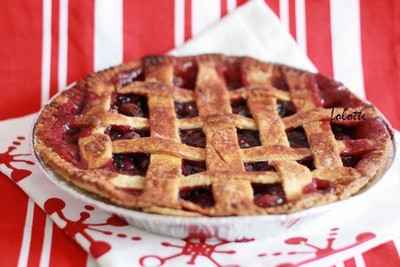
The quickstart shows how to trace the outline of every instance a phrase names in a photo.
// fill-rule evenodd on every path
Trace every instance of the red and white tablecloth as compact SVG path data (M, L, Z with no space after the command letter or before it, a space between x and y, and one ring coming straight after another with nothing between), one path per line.
M0 4L0 120L17 117L35 112L60 88L83 77L86 73L148 54L164 53L188 40L246 1L236 0L166 0L162 1L118 0L113 1L89 0L30 0L22 1L2 0ZM400 68L400 2L395 0L267 0L266 2L308 55L320 72L341 81L356 89L358 94L372 101L388 117L395 129L400 129ZM0 172L0 266L93 266L86 253L60 230L46 216L13 182ZM361 255L355 255L335 266L400 266L398 240L389 240L366 251ZM8 161L7 154L0 151L0 164Z

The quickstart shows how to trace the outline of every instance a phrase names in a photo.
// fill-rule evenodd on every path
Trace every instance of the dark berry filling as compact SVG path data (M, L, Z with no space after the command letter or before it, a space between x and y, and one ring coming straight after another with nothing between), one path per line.
M256 146L260 146L261 144L259 136L259 132L255 130L251 130L237 129L238 140L240 148L247 148Z
M283 75L278 77L273 78L271 82L272 86L276 88L281 90L288 91L289 89L289 87L285 78Z
M358 123L356 129L355 127L355 132L354 136L355 138L359 138L378 139L388 135L391 136L392 134L388 126L385 121L381 118L377 117L379 118L375 118L367 119Z
M80 163L80 157L78 144L78 140L82 135L82 130L77 126L73 124L74 117L82 112L87 96L87 95L83 89L79 87L74 87L63 93L68 100L55 112L54 117L46 119L46 123L47 127L38 130L37 134L42 138L47 145L53 147L56 152L64 159L75 165L83 168Z
M290 145L290 147L295 148L300 148L309 147L307 137L303 128L302 127L299 127L295 128L286 130L286 132Z
M78 140L80 136L81 130L79 127L72 126L71 124L65 124L64 127L64 132L63 139L66 143L71 144L78 144Z
M297 162L302 165L306 166L310 171L315 170L316 168L314 164L314 161L312 156L305 158L301 160L298 160Z
M196 80L198 71L198 67L196 63L193 61L188 61L184 62L181 62L176 64L174 69L174 73L173 84L178 87L184 88L185 89L194 90L196 84Z
M362 157L362 155L341 155L341 159L344 166L347 167L355 167L361 159Z
M313 178L311 183L307 185L303 188L303 192L306 194L318 192L322 193L326 193L331 192L335 189L335 184L330 181L317 178Z
M111 139L111 140L124 139L131 139L150 136L150 132L149 129L135 129L128 127L130 126L116 125L112 125L106 129L105 133L109 135Z
M60 139L60 143L56 144L56 148L58 153L64 158L71 161L77 165L80 161L80 155L79 150L78 141L81 136L81 134L82 130L80 128L76 127L70 126L70 124L65 124L63 127L62 139L62 143ZM57 132L56 128L54 132Z
M355 132L353 127L352 127L341 125L331 123L331 127L334 135L337 140L348 140L355 139Z
M245 170L249 172L258 171L275 171L274 167L271 165L269 165L267 161L261 161L259 162L245 162L244 164Z
M195 186L197 187L192 187L182 188L179 193L180 198L184 200L192 202L202 207L210 207L214 206L215 203L212 191L212 187L210 186Z
M228 90L235 90L241 88L243 85L241 71L240 62L236 61L228 62L228 61L224 64L217 67L219 73L224 79Z
M112 110L116 110L120 113L128 116L141 117L148 117L149 112L148 111L147 98L144 96L139 95L135 94L118 94L113 97Z
M252 118L252 115L247 105L247 101L245 99L239 98L241 99L233 100L231 102L232 112L235 114L239 114L239 115L247 117Z
M279 116L283 118L284 117L286 117L292 115L296 113L296 109L294 105L291 101L286 101L278 100L277 103L277 107Z
M198 116L198 111L196 103L193 101L191 102L185 102L183 103L179 102L175 102L175 109L177 116L178 119L185 118L190 118Z
M186 144L190 146L198 147L203 148L206 146L206 138L202 129L198 128L199 129L181 129L180 132L180 136L182 143Z
M327 108L338 107L355 107L363 105L362 101L361 101L354 96L340 83L330 79L320 74L316 74L315 79L319 88L323 107Z
M126 154L113 154L113 166L115 170L124 174L135 175L140 175L144 176L145 175L149 165L150 159L149 155L144 153L128 153Z
M280 205L284 204L286 201L285 193L284 192L281 184L268 184L256 183L252 183L253 192L254 196L254 201L256 205L264 208L277 206Z
M115 77L112 79L113 83L119 86L124 86L135 81L143 81L144 79L144 73L142 68L141 67L121 72Z
M202 172L206 170L206 165L205 161L195 161L182 159L182 173L185 177L186 176L197 173Z

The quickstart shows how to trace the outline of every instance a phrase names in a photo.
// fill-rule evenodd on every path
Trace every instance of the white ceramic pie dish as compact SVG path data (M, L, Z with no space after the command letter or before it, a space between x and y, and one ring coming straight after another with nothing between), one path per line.
M84 191L56 175L52 170L48 168L34 150L33 145L34 140L33 136L36 120L34 120L32 127L32 151L37 164L45 174L48 179L58 187L72 196L82 201L93 205L102 210L119 215L128 221L131 225L150 232L180 238L198 234L209 236L215 236L229 240L256 237L260 238L277 236L286 232L307 226L318 217L347 208L365 204L362 198L366 198L376 190L382 183L384 177L388 174L388 170L392 164L393 160L387 168L384 175L377 177L358 193L350 198L332 203L285 215L268 215L246 216L216 217L184 217L153 214L130 209L118 206L110 203L98 197L91 193ZM390 129L391 127L387 119L381 114ZM75 85L71 84L67 89ZM38 118L42 111L38 112ZM393 147L396 143L393 139ZM394 158L396 153L394 146Z

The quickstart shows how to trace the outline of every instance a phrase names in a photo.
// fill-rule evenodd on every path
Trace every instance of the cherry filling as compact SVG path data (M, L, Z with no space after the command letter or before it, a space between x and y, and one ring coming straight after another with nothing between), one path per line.
M269 165L267 161L261 161L259 162L245 162L244 164L245 170L249 172L260 171L275 171L275 168L271 165Z
M295 128L286 130L286 132L290 145L290 147L295 148L300 148L309 147L307 137L303 128L304 127L299 127Z
M362 155L341 155L341 159L343 164L343 166L348 167L355 167L362 158Z
M296 113L296 109L294 105L291 101L286 101L278 100L277 103L277 107L279 116L283 118L284 117L286 117L292 115Z
M185 62L180 62L175 65L173 83L175 86L190 90L194 90L196 84L196 80L198 71L198 67L196 63L190 60Z
M316 82L319 88L321 98L323 107L327 108L338 107L356 107L364 104L362 102L354 96L340 83L330 79L320 74L316 74L315 77Z
M289 87L285 78L283 75L278 77L273 78L271 82L272 86L276 88L281 90L288 91L289 89Z
M206 186L186 187L181 189L179 193L180 198L184 200L192 202L202 207L210 207L214 206L215 203L212 191L212 186L210 185L211 186Z
M185 118L190 118L198 116L198 111L196 103L193 101L191 102L185 102L183 103L179 102L175 102L175 111L178 119Z
M150 156L148 154L142 153L127 153L125 154L113 154L113 166L115 170L124 174L133 175L140 175L144 176L145 175L148 168Z
M370 118L372 119L367 119L358 123L356 128L355 129L355 136L356 138L360 138L377 139L382 138L382 136L391 136L392 134L388 126L385 121L381 118Z
M256 146L260 146L261 144L259 136L259 132L257 130L253 130L237 129L238 140L240 148L247 148Z
M112 79L112 81L113 83L119 86L124 86L135 81L143 81L144 79L144 73L142 68L140 67L138 68L136 68L120 72L117 76Z
M314 164L314 161L312 156L305 158L301 160L298 160L297 162L302 165L306 166L310 171L315 170L316 168Z
M61 105L63 106L56 110L53 117L46 118L48 126L38 130L37 134L42 138L47 145L53 147L56 152L64 159L70 162L76 166L82 167L84 166L80 166L80 158L78 144L78 140L81 135L81 129L72 124L74 117L82 112L87 95L83 89L77 86L63 93L68 100Z
M70 124L66 124L64 125L64 129L63 140L67 142L66 143L70 144L74 144L74 145L78 144L78 140L80 136L81 129L78 127L73 126Z
M242 116L252 118L252 115L247 105L247 101L245 99L241 98L240 99L234 100L231 101L232 112L235 114L238 114Z
M112 110L116 110L120 113L128 116L143 117L148 117L149 111L148 113L147 98L143 96L135 94L118 94L113 97Z
M109 135L111 139L111 140L124 139L131 139L150 136L150 132L149 129L135 129L131 128L128 126L116 125L112 125L106 129L105 133Z
M185 177L186 176L197 173L202 172L206 170L206 165L205 161L195 161L182 159L182 173Z
M228 90L235 90L242 87L243 86L241 70L240 62L238 61L226 61L225 64L221 65L218 66L217 69L219 73L224 79Z
M80 161L80 156L78 144L79 137L81 136L81 129L77 127L72 126L69 124L65 124L58 132L58 129L54 129L54 133L61 132L62 136L61 138L55 146L57 150L58 153L64 158L68 160L71 160L74 164L78 164ZM57 138L57 135L54 135L54 138Z
M203 148L206 146L206 138L204 132L202 131L203 130L199 128L197 129L181 129L180 132L180 136L182 143L191 146Z
M318 192L322 193L326 193L334 191L335 187L335 184L330 181L317 178L313 178L311 183L307 185L303 188L303 193L306 194Z
M355 132L354 127L347 126L331 123L332 132L337 140L349 140L356 139L355 136Z
M284 192L281 184L268 184L256 183L252 183L253 192L254 198L254 202L257 206L265 208L272 207L284 204L286 201L285 193Z

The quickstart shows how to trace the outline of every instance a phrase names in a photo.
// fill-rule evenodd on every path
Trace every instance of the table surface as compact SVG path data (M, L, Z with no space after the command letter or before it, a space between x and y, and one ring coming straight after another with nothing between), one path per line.
M106 1L88 1L68 0L42 1L28 0L19 2L8 0L0 3L0 63L0 120L21 116L37 111L51 96L71 82L79 79L89 72L103 68L105 63L97 56L105 52L109 57L109 62L117 63L134 59L146 54L164 53L191 38L245 2L241 0L201 0L133 1L123 0L113 1L112 7L104 14L96 5L107 5ZM399 79L400 43L400 4L394 0L381 1L329 0L312 1L268 0L266 2L279 17L284 25L322 73L339 80L355 77L358 92L376 105L387 117L396 129L400 129L400 96ZM2 197L0 208L2 219L0 226L0 250L5 257L0 257L0 266L17 266L23 249L28 249L28 266L38 266L43 258L49 259L49 263L40 266L88 266L92 264L85 252L47 219L45 214L10 180L0 172L0 190ZM26 218L29 211L31 222Z

